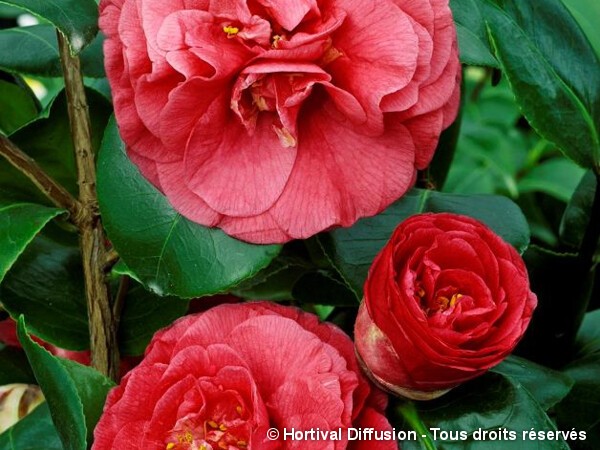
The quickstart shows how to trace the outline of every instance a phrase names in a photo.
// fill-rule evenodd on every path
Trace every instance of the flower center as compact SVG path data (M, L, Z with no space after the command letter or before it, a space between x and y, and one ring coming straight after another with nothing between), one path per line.
M457 289L451 287L442 289L437 292L435 296L428 297L423 285L420 281L415 284L415 292L414 290L415 299L420 303L422 308L427 315L430 316L437 313L442 313L449 310L451 311L463 296Z
M212 419L202 420L195 414L189 415L179 420L167 438L166 450L246 450L248 446L249 425L245 419L244 408L239 405L235 407L235 413L224 416L220 413L221 418L217 420Z
M240 28L233 26L229 25L223 27L223 31L226 33L228 38L231 38L238 34L240 30L238 29Z

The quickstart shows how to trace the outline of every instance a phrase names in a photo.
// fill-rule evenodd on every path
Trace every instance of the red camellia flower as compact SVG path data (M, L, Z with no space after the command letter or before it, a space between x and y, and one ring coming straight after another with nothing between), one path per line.
M477 376L498 363L512 351L526 330L537 302L536 297L530 290L527 272L522 259L514 249L483 224L471 218L453 214L421 214L409 218L396 229L388 243L376 258L370 270L355 328L356 351L363 366L372 378L388 390L403 396L415 399L435 398L461 383Z
M383 412L388 400L384 393L372 387L360 372L349 337L333 325L319 322L316 316L295 309L262 302L254 303L221 305L203 313L184 317L155 335L141 364L126 375L119 386L110 392L101 418L95 430L94 450L110 449L171 450L315 449L372 449L372 443L344 439L337 441L283 440L283 430L334 430L352 427L372 427L379 431L392 430ZM378 449L391 450L397 448L394 440L378 443ZM270 427L280 430L280 439L270 440L267 434Z
M101 0L100 27L107 37L105 48L106 71L111 85L117 121L130 155L145 177L161 190L180 213L203 225L220 227L230 235L255 243L281 242L306 237L335 226L350 226L360 217L374 215L404 194L414 182L416 171L429 165L441 131L455 119L459 101L459 67L455 28L447 0Z

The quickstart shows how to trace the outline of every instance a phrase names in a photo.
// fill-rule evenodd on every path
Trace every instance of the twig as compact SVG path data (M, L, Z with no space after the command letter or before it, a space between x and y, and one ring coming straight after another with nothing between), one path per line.
M116 323L110 303L110 296L103 269L106 259L105 238L98 212L96 185L95 161L92 146L90 118L79 58L71 55L67 40L61 33L57 32L67 100L78 175L79 199L81 206L76 222L79 229L81 250L83 262L86 296L90 334L91 358L92 366L105 375L113 379L117 378L119 367L119 356Z
M0 153L7 161L28 178L47 196L50 201L58 207L68 210L74 220L79 214L80 206L78 201L63 187L53 179L30 157L14 144L11 140L0 134Z
M105 273L108 273L117 262L118 261L120 257L118 253L115 249L109 249L105 254L105 259L103 263L103 269Z

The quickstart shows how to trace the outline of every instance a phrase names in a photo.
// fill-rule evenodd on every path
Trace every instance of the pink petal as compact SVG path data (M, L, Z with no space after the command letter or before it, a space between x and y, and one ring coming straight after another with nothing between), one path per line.
M409 18L396 5L386 0L372 0L366 1L350 0L341 5L347 14L343 25L337 30L334 45L343 55L329 65L328 70L333 76L335 85L351 93L360 101L367 113L369 131L374 135L383 133L383 115L380 108L381 99L386 95L402 89L411 81L417 66L418 50L418 37L411 25Z
M321 230L337 226L349 226L359 217L369 216L378 213L403 194L415 180L413 142L405 128L398 124L390 124L388 133L376 138L360 134L354 125L330 107L325 107L318 111L312 111L301 123L299 138L302 144L292 173L284 191L271 211L283 230L295 238L306 238Z
M231 112L221 119L215 117L205 126L197 125L188 145L185 158L186 182L189 188L199 196L212 208L219 213L231 216L245 216L261 214L271 207L282 193L293 167L296 156L296 147L284 148L274 132L274 117L266 114L260 116L253 135L249 137L246 130Z
M304 18L309 11L318 12L318 7L315 0L256 0L265 7L268 12L275 18L279 24L289 31L293 30Z

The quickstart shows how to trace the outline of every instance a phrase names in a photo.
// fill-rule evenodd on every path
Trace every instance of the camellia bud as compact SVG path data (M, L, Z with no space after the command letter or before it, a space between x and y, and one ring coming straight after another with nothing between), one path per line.
M399 226L373 263L364 290L364 300L360 308L355 327L355 342L357 354L367 374L382 387L397 395L417 400L426 400L438 397L454 387L483 373L503 360L514 348L525 332L537 302L536 296L530 290L527 270L517 251L481 223L468 217L451 214L422 214L411 217Z
M28 414L40 404L44 401L44 397L39 387L34 385L22 384L10 384L8 385L0 386L0 434L12 426Z

